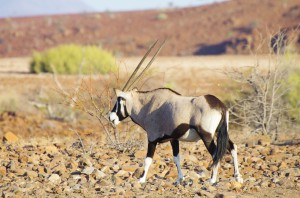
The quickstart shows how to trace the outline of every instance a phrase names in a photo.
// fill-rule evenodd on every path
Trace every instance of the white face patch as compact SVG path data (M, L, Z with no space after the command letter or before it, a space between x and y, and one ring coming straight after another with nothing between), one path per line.
M118 125L120 122L118 117L116 113L115 112L111 112L109 115L109 119L111 123L112 122L114 125Z
M126 103L122 100L120 100L120 104L121 108L120 107L121 113L125 118L125 116L124 103Z

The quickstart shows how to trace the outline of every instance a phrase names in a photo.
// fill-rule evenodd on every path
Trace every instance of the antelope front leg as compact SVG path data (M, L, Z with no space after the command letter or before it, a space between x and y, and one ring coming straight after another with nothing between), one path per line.
M157 143L158 142L149 142L148 140L148 148L147 155L145 159L144 170L144 172L142 176L139 180L140 183L145 183L147 175L149 169L151 164L152 164L152 160L154 155Z
M177 168L178 174L178 178L176 182L176 184L180 184L184 179L181 169L180 163L179 146L179 141L177 140L172 140L171 142L173 153L173 158Z

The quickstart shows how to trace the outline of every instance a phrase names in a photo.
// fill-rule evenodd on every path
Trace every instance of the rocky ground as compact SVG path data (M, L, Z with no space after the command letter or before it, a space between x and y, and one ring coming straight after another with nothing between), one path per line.
M172 159L171 145L167 143L159 145L146 183L140 185L137 181L143 170L143 162L146 151L143 145L139 146L129 146L127 150L119 150L101 142L98 136L89 137L88 135L82 135L83 148L80 141L76 136L64 137L58 136L51 139L42 137L22 139L11 132L3 134L3 139L0 145L0 192L3 197L93 197L101 196L114 197L233 197L297 197L300 193L300 145L295 143L294 145L272 145L266 140L260 140L257 145L251 144L238 144L238 152L240 167L244 180L243 185L234 181L232 159L228 153L221 164L218 183L213 187L209 183L211 158L201 142L191 144L181 143L181 162L185 180L182 185L174 185L177 175L176 167Z

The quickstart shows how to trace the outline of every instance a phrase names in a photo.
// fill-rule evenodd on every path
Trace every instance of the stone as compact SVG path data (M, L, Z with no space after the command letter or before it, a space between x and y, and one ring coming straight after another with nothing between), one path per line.
M140 150L136 152L135 152L134 156L136 157L134 158L145 158L146 156L146 151L144 150Z
M136 181L136 183L135 181L132 185L132 189L133 191L137 191L137 192L141 190L142 186L142 184Z
M65 186L63 189L64 192L68 192L68 193L72 191L72 188L69 186Z
M286 175L290 175L291 177L291 175L295 177L300 177L300 169L298 168L290 168L285 170L282 172L282 173Z
M193 155L188 155L187 157L188 159L187 160L193 163L197 163L200 161L197 159L198 158Z
M271 165L270 168L271 171L274 172L272 171L277 171L278 169L278 167L274 165Z
M48 179L51 183L55 183L56 184L60 182L61 180L60 176L57 174L52 174Z
M299 192L300 188L300 182L296 183L296 188Z
M247 180L252 183L255 182L256 182L256 178L254 177L249 177Z
M84 174L89 175L93 173L95 169L94 167L85 167L82 171L81 173Z
M222 168L225 170L228 170L232 168L233 167L232 164L227 163L225 164L224 164Z
M200 180L200 175L193 171L192 170L189 174L190 178L195 182L198 182L199 178Z
M252 139L248 140L247 141L245 144L245 147L254 147L257 143L257 141Z
M228 155L226 155L224 159L227 163L230 163L232 159L232 157Z
M48 146L45 147L45 152L48 154L54 155L52 154L58 153L58 151L57 147L56 147L52 145Z
M116 165L115 164L112 168L112 170L116 171L120 170L120 166Z
M88 155L84 155L82 158L82 162L87 166L92 167L93 165L90 160Z
M125 195L125 190L121 187L117 187L115 191L117 195L122 195L120 196Z
M20 176L24 176L26 172L26 170L21 168L16 168L15 171L16 174Z
M6 167L2 166L0 166L0 175L4 175L2 176L6 175L7 172Z
M37 155L32 155L34 156L29 156L27 160L28 163L31 163L37 165L39 164L39 159L41 158Z
M174 179L178 177L177 169L173 167L173 169L172 167L166 175L166 178L173 178Z
M258 157L252 157L247 159L247 163L252 164L250 163L254 163L252 162L256 163L260 161L262 161L262 159Z
M72 177L74 180L78 180L81 179L81 175L77 174L73 174Z
M263 137L262 135L258 141L258 145L265 146L269 146L270 145L272 141L270 137L271 136L264 135Z
M138 168L138 170L137 168L133 174L133 178L134 177L138 179L142 176L143 172L143 168Z
M269 186L269 182L265 181L264 181L260 183L260 186L265 188Z
M218 194L214 197L217 198L236 198L237 197L234 193L230 192L225 192Z
M241 189L243 185L241 183L237 182L233 181L235 182L231 182L231 188L235 190L237 190Z
M3 136L3 141L9 143L15 143L19 141L19 138L13 133L9 131L10 132L5 133L4 138Z
M164 178L168 172L170 170L166 168L161 172L157 173L158 176L162 178Z
M106 187L112 185L106 180L102 180L96 184L95 187L96 189L97 185L99 187Z
M199 192L201 196L201 197L214 198L215 197L214 194L211 193L204 190L200 190L200 192Z
M121 170L118 172L117 173L115 176L119 177L124 178L129 176L129 172L122 170Z
M75 190L75 191L80 189L81 187L81 185L79 184L74 184L76 185L72 186L72 189Z
M109 173L110 171L110 167L109 166L105 166L101 168L101 171L105 173Z
M119 178L121 177L116 176L112 177L115 178L113 180L115 185L119 186L124 182L123 179Z
M96 179L100 179L105 177L107 175L105 173L99 170L97 170L96 169L95 174Z
M135 165L131 165L129 166L122 166L122 170L127 171L132 173L136 172L134 171L139 167Z
M27 171L26 174L28 177L32 179L38 177L38 173L34 171Z

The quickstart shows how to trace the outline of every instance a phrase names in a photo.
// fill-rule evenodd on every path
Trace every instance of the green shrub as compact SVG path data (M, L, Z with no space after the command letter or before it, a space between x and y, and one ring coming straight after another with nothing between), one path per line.
M300 94L300 69L296 70L295 69L291 71L287 80L287 84L286 87L290 90L286 93L285 98L286 102L287 102L290 109L290 115L292 118L297 120L300 121L300 102L299 98Z
M116 70L116 66L114 57L111 53L97 47L93 46L82 46L71 44L69 45L62 45L45 51L40 53L36 52L33 54L30 71L34 73L49 72L53 73L52 68L55 68L55 72L59 74L76 74L80 73L85 74L91 74L100 73L104 74Z

